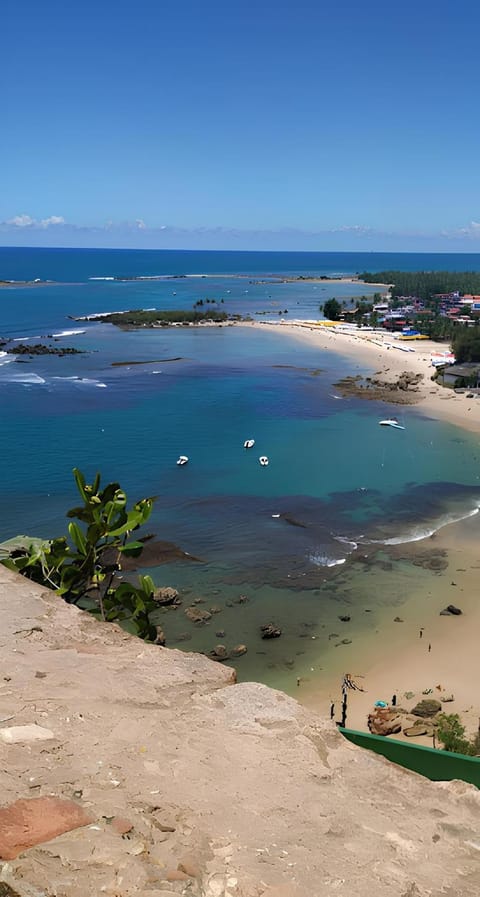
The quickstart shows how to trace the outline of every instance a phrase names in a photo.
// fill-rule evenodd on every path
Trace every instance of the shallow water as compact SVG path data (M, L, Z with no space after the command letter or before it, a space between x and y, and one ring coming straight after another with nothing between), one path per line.
M341 640L355 637L388 604L397 605L411 581L435 575L396 557L388 546L425 537L449 521L474 513L480 502L477 438L427 418L408 406L399 412L405 431L378 427L378 420L393 411L384 405L352 399L336 400L334 382L357 369L356 363L268 328L216 327L123 332L107 324L71 324L66 315L174 302L185 308L207 288L187 281L146 283L88 282L77 285L2 290L2 333L18 338L85 328L86 333L59 337L55 345L76 346L86 354L62 357L0 358L0 407L4 451L0 475L0 539L22 532L51 536L65 532L65 510L76 502L70 469L77 465L91 478L100 469L105 481L119 480L132 500L147 495L158 495L149 528L204 562L171 564L152 571L156 582L181 589L183 607L160 614L169 644L209 651L216 643L248 643L249 653L237 661L239 675L291 687L299 676L309 675L334 651L349 651ZM208 293L236 310L262 308L267 288L284 307L299 302L299 317L317 310L318 292L312 284L249 285L226 279L208 282ZM221 609L205 627L187 622L183 609L196 599ZM283 628L280 640L262 642L258 626L272 621ZM337 621L346 608L354 609L350 625ZM190 456L189 465L180 469L175 463L180 453ZM271 460L265 469L257 461L263 453ZM245 452L243 442L254 437L255 447ZM149 364L111 366L140 360Z

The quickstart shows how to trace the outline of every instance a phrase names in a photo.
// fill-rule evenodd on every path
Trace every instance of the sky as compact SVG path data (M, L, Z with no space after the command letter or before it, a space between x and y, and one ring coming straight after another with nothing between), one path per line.
M0 66L2 136L0 140L0 245L105 246L156 248L480 251L480 143L478 37L480 30L480 4L471 0L406 0L393 4L378 0L288 0L62 0L3 0L0 16L2 39Z

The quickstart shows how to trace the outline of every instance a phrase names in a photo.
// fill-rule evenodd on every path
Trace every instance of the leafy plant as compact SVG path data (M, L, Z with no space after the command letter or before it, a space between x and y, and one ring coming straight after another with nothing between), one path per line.
M135 503L131 509L127 509L127 496L117 482L100 489L100 474L96 474L93 484L87 484L84 475L74 467L73 474L82 503L66 513L73 520L68 525L68 537L64 536L47 541L34 540L24 547L14 550L1 563L34 581L52 588L68 602L75 604L107 621L118 621L123 627L145 639L153 641L156 637L156 627L150 622L150 614L157 606L154 599L155 585L149 576L140 576L138 586L120 579L122 557L139 557L144 543L130 535L149 519L153 506L154 498L145 498Z
M470 755L475 753L475 747L465 736L465 728L462 724L458 714L450 714L440 713L437 718L438 723L437 734L438 738L443 744L445 751L460 753L466 755Z

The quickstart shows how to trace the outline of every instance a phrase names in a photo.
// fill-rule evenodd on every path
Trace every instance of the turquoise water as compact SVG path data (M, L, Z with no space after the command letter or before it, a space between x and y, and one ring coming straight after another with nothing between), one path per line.
M58 338L58 344L85 349L85 354L68 357L0 358L0 407L3 451L0 472L0 539L22 532L51 536L65 531L64 511L75 502L71 471L77 465L90 477L99 469L106 480L119 480L133 499L152 494L158 496L150 528L203 562L175 563L152 571L157 582L181 588L185 604L197 599L222 609L205 628L194 628L180 609L161 616L169 644L206 650L222 639L214 634L225 629L227 641L258 643L242 660L242 673L274 681L281 671L292 677L311 660L317 644L310 634L334 624L340 602L354 603L361 590L345 587L349 568L358 571L358 557L384 542L417 540L447 521L468 515L480 502L477 437L421 416L411 408L391 409L382 404L335 398L335 380L358 369L353 362L267 328L222 327L123 332L109 325L72 323L67 316L114 308L191 306L202 295L226 299L222 306L253 314L264 307L275 317L276 303L302 317L318 316L318 284L251 284L235 278L124 283L89 281L89 271L110 273L133 268L128 252L113 269L110 252L92 268L90 258L76 259L72 282L83 264L83 283L1 290L3 337L39 337L69 329L87 331ZM258 623L279 620L286 635L266 651L258 636ZM401 417L405 431L378 427L378 420L392 411ZM36 272L55 278L51 258L37 250ZM178 468L175 461L182 452L191 458L187 467ZM270 255L252 271L273 270ZM277 259L277 271L285 270L291 259ZM257 440L251 452L242 448L246 438ZM267 469L257 463L262 453L271 459ZM152 364L111 366L118 362L145 361ZM209 259L210 270L218 271L219 259ZM26 259L24 277L33 276ZM247 594L248 602L237 604L240 594Z

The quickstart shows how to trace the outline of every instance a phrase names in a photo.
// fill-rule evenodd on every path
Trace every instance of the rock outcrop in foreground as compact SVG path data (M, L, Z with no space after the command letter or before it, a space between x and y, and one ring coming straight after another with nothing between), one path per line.
M330 724L303 709L294 699L257 684L234 685L234 671L198 655L148 646L112 626L105 626L0 567L0 787L0 883L0 893L25 897L174 897L368 897L472 897L480 892L479 791L465 783L432 784L346 742Z

